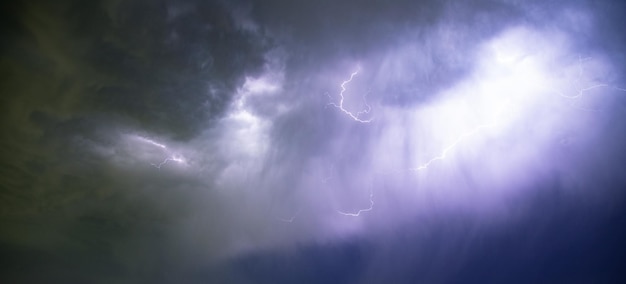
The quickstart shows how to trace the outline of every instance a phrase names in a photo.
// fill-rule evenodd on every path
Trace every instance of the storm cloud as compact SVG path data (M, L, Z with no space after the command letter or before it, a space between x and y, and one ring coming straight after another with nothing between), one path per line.
M489 283L620 282L624 277L618 264L624 259L626 161L624 116L626 108L624 5L616 1L375 1L110 1L32 1L3 7L0 191L0 247L3 278L13 283L53 282L78 283Z

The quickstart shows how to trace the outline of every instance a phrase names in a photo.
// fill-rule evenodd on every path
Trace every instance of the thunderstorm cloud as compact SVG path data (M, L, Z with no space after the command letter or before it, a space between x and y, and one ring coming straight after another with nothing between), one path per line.
M621 283L626 277L623 271L626 233L626 61L625 4L618 1L528 1L506 0L390 1L184 0L128 1L28 0L2 6L0 169L0 278L9 283Z

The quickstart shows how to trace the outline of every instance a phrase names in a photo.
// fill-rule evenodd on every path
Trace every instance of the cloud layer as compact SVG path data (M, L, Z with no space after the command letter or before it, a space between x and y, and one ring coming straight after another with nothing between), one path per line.
M301 282L309 273L303 267L315 267L328 272L311 283L350 283L455 282L480 270L501 258L527 259L517 251L502 249L510 244L507 231L519 233L530 227L541 240L551 241L556 227L580 232L565 216L588 218L580 224L600 224L622 206L624 178L623 119L626 90L623 48L626 40L618 28L622 3L513 1L266 1L162 1L64 1L52 3L29 1L6 8L6 38L2 46L2 184L0 244L8 278L20 282L60 279L66 282L137 282L211 281L252 283ZM268 263L287 263L291 260L289 272L281 274ZM555 249L543 243L528 241L531 250ZM610 232L604 225L594 225L597 232ZM34 276L24 272L32 268L43 272ZM485 264L468 265L482 256ZM572 238L562 243L586 243ZM495 243L483 249L482 241ZM445 271L457 271L459 279ZM484 255L497 250L501 255Z

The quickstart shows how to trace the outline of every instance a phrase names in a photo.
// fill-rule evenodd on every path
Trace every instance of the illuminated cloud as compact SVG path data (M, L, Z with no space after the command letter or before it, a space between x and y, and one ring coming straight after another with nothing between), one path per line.
M2 273L15 282L39 282L57 277L61 283L86 282L96 278L111 282L264 283L315 283L399 283L516 282L502 275L483 280L486 267L498 267L507 275L519 276L523 283L572 282L572 276L545 263L559 262L586 267L596 260L614 274L612 249L611 228L624 223L610 219L624 212L624 105L626 93L623 52L626 38L619 33L622 4L554 1L329 1L181 1L105 1L44 3L12 7L2 65L4 72L3 97L0 249L11 264ZM613 282L598 269L589 268L581 278ZM580 255L558 254L573 247ZM44 272L32 276L17 267ZM598 254L583 252L599 246Z

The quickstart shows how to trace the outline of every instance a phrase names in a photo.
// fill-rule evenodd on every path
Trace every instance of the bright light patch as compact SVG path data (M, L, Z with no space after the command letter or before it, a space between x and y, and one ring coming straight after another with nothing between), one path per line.
M127 151L135 158L158 169L161 169L165 166L171 163L182 165L187 165L188 163L184 156L179 153L175 150L162 143L150 138L139 135L131 134L126 136L128 138L126 143Z
M163 144L159 143L151 139L140 136L136 136L136 137L138 140L146 143L160 148L164 149L168 148Z
M241 92L254 95L255 94L269 94L274 93L280 90L280 85L275 82L269 77L262 77L256 78L250 77L246 77L245 83L243 85L240 91Z
M228 122L232 128L232 131L229 137L231 147L231 151L253 157L257 157L258 154L263 153L266 147L264 138L266 129L266 126L260 118L243 109L232 113L228 120Z

